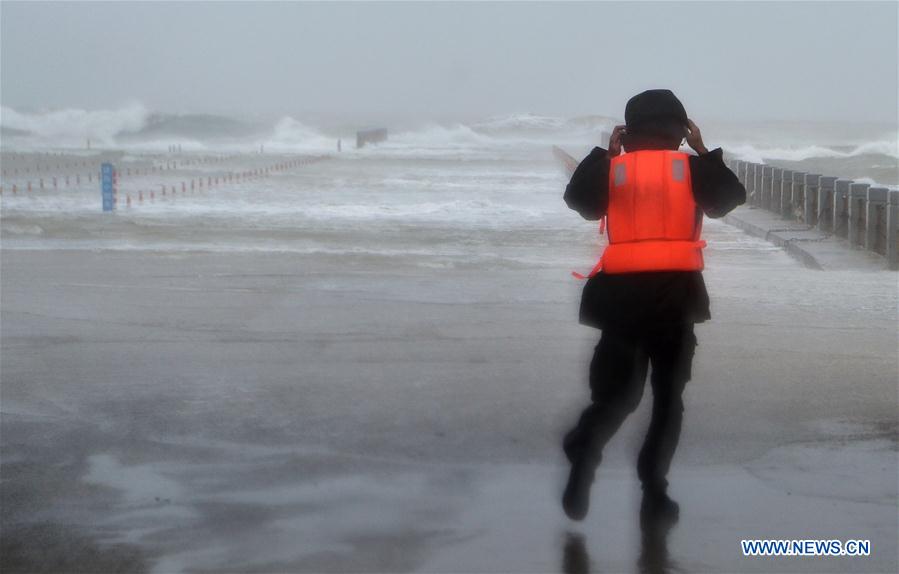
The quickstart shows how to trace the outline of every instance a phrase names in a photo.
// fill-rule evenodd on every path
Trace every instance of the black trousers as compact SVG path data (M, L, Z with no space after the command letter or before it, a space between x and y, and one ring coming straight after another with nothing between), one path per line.
M645 489L664 490L667 486L666 478L679 438L684 407L682 397L683 390L692 373L692 362L697 342L691 322L629 332L607 328L603 331L590 366L590 382L592 404L583 411L576 426L565 436L565 449L571 457L585 461L594 466L599 464L603 447L619 428L627 416L636 409L641 400L648 368L652 364L651 385L653 393L652 419L638 461L638 475Z

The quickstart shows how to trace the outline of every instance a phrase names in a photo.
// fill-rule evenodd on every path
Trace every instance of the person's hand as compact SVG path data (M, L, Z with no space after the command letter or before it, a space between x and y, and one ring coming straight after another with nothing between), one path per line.
M687 122L687 130L686 139L689 146L700 155L708 153L708 152L702 140L701 131L692 120L688 119Z
M613 158L620 155L622 146L621 143L621 136L626 133L626 125L616 125L614 128L610 137L609 146L607 153L607 158Z

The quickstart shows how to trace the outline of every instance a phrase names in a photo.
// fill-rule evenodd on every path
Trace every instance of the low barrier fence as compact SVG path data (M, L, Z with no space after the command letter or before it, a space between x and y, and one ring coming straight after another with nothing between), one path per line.
M800 222L825 234L845 239L851 247L866 250L884 256L889 269L899 269L899 238L896 233L899 226L899 191L836 177L813 174L733 159L727 163L747 189L747 204L779 214L785 220Z
M221 185L241 182L263 177L321 161L330 156L299 156L286 158L282 161L261 166L249 166L244 169L231 169L223 172L221 168L234 167L232 160L243 159L238 155L174 159L150 159L148 164L116 167L108 160L82 160L59 163L56 168L79 170L72 174L51 175L53 164L44 163L27 167L4 168L0 180L0 197L6 192L16 195L23 192L27 194L73 188L80 190L96 190L100 185L101 197L103 185L101 167L105 162L113 165L111 173L111 208L115 210L121 199L126 207L163 199L174 199L179 195L212 189ZM190 174L183 171L196 168L214 170ZM167 181L147 181L164 175ZM39 174L45 177L34 177Z
M102 156L90 159L60 161L56 163L48 162L46 158L56 157L49 154L18 154L14 153L3 154L4 165L12 160L24 160L24 165L10 168L3 167L0 173L0 195L6 190L12 193L51 190L81 186L84 183L93 183L99 180L100 166L106 162L119 163L120 155L114 155L113 159ZM163 158L151 158L138 165L127 165L117 172L117 177L120 181L126 177L143 177L197 167L208 167L227 163L240 157L236 155L226 155L175 159Z
M216 172L185 180L157 184L159 193L152 187L138 189L120 190L120 171L113 168L112 206L114 210L118 205L120 195L124 195L126 208L142 204L145 200L153 202L159 199L174 199L178 197L180 191L181 196L215 188L228 184L245 182L254 179L267 177L271 175L308 165L327 159L327 156L308 156L241 171Z

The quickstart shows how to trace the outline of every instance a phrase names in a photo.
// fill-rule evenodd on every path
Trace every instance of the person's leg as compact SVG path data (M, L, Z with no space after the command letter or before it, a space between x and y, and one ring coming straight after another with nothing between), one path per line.
M601 450L622 424L627 415L637 408L641 399L648 366L648 355L636 338L610 330L605 330L595 348L589 371L589 381L591 392L591 404L582 412L576 425L565 437L564 447L570 463L583 457L596 459L597 464L601 456Z
M648 366L648 357L639 340L631 336L605 329L596 348L590 367L590 383L592 404L583 411L576 426L565 436L563 447L572 465L568 483L563 499L563 508L572 519L581 519L586 514L589 504L589 491L596 467L600 462L603 447L619 428L624 420L638 405L642 396L644 383Z
M638 461L638 474L646 494L666 499L667 475L680 435L684 408L682 396L686 384L691 378L693 358L697 342L691 324L684 324L658 331L647 338L647 348L652 366L651 384L653 392L653 405L651 422Z

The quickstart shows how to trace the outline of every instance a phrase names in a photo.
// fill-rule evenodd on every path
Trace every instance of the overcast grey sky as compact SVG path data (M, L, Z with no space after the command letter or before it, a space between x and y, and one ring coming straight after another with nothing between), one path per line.
M460 118L522 112L559 115L596 114L621 115L626 98L647 87L671 87L688 107L707 118L859 120L897 123L897 3L860 3L709 2L526 4L419 3L311 4L275 3L26 3L0 2L1 104L19 109L74 107L93 109L117 107L135 100L157 110L300 116L305 114L372 119L407 115L417 118Z

